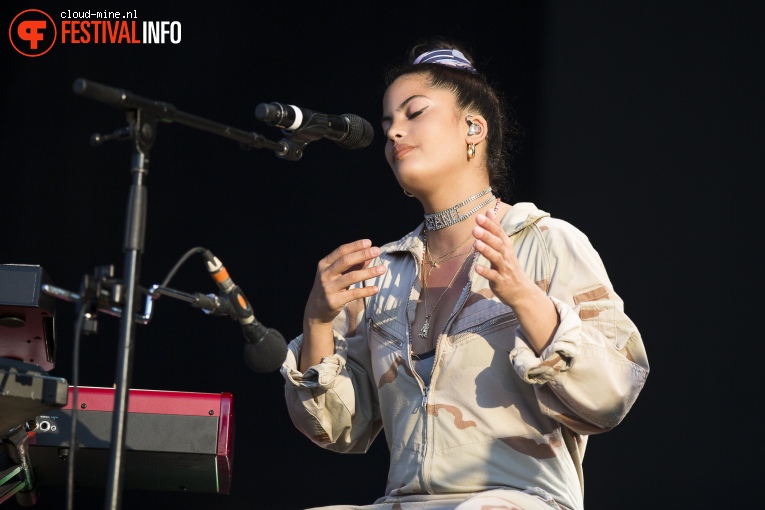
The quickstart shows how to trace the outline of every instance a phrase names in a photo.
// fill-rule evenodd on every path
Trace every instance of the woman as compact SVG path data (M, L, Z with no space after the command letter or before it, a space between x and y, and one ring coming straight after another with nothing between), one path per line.
M319 262L316 279L305 309L302 335L292 342L283 370L289 412L295 425L318 445L338 452L363 452L384 428L391 458L386 495L364 509L453 509L508 508L528 510L583 509L582 459L588 435L610 430L623 419L643 385L649 369L640 334L626 315L595 250L579 230L528 203L504 204L494 193L506 164L504 111L496 92L474 68L471 58L455 44L437 41L413 48L408 64L391 71L383 101L382 127L386 135L386 157L403 191L421 201L426 220L402 239L378 248L365 239L341 246Z

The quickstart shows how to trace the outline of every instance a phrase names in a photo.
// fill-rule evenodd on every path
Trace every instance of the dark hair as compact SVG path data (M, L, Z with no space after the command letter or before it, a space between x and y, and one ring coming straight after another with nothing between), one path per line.
M516 120L514 112L506 105L503 96L493 84L481 73L440 64L429 63L413 64L414 60L425 52L441 49L458 49L476 68L476 64L469 51L460 44L441 38L430 38L414 45L409 51L404 61L395 63L384 72L384 83L386 88L400 77L407 75L425 75L430 86L451 91L455 97L457 105L460 109L468 109L482 115L486 120L489 127L487 138L487 165L490 183L495 192L500 196L511 193L512 177L509 161L515 146L512 136L520 135L521 130Z

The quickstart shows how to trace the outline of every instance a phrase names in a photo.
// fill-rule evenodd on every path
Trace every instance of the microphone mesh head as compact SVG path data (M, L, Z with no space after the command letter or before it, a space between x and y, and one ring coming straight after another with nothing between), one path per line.
M244 355L245 361L248 367L255 372L264 373L272 372L280 369L281 366L286 358L288 349L284 338L278 331L269 328L263 338L258 343L246 342L244 346Z
M367 147L372 142L374 135L374 130L371 124L364 119L354 114L344 114L341 116L349 122L349 130L347 136L341 141L335 142L342 147L349 149L354 149Z

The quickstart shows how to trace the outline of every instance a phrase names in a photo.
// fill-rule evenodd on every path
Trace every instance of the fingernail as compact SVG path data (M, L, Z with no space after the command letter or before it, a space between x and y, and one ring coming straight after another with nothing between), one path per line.
M362 240L362 245L363 247L367 247L371 246L371 240L367 239L363 239L365 240Z
M370 251L370 252L372 255L373 256L378 256L380 252L380 249L377 247L373 247Z
M375 267L375 269L376 273L381 274L385 272L385 268L383 265L379 265Z

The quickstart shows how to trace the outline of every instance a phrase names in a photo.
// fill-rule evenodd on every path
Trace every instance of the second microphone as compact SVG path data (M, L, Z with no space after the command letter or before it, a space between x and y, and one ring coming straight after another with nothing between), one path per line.
M275 102L259 104L256 108L255 113L257 119L274 126L282 128L290 132L315 136L317 138L326 138L334 141L340 146L347 149L355 149L367 147L373 141L374 131L370 123L364 119L354 114L329 115L291 105Z

